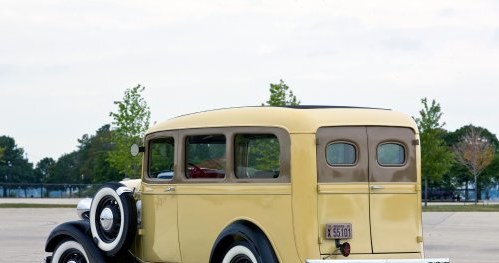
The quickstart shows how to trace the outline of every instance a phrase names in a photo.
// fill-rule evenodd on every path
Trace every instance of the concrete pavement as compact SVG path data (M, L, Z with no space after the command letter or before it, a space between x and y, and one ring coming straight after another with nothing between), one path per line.
M450 257L452 263L463 263L467 262L484 263L499 263L499 212L462 212L458 213L450 212L441 213L433 212L423 214L426 257ZM44 250L45 241L51 230L60 223L78 219L75 208L0 208L0 263L23 262L42 262L43 258L48 255Z

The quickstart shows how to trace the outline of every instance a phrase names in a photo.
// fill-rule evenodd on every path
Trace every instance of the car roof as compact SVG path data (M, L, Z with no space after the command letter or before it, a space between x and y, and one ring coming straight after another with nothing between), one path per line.
M412 118L405 114L387 109L343 106L327 106L305 105L303 106L288 106L284 107L264 106L256 106L229 108L205 111L185 115L177 117L158 123L150 128L146 133L152 133L167 130L225 127L253 127L257 126L272 127L279 127L291 133L315 133L319 127L340 126L392 126L412 128L417 133L417 128L416 124Z

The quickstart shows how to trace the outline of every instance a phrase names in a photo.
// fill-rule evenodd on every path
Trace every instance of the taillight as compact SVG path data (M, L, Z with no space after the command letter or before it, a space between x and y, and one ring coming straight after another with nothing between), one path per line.
M350 253L351 249L350 244L347 242L344 243L340 246L340 250L342 254L344 257L348 257Z
M348 257L350 253L351 249L350 243L346 242L342 244L341 244L339 239L335 239L336 248L340 249L341 254L345 257Z

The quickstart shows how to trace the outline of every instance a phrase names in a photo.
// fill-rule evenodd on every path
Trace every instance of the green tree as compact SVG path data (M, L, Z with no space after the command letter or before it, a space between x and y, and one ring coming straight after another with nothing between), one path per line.
M267 100L266 105L273 106L295 106L300 104L300 102L293 93L289 86L285 84L282 78L278 84L270 84L270 97L268 101Z
M36 165L34 173L35 173L35 177L41 182L45 182L47 177L51 177L54 171L54 167L56 163L57 162L53 159L48 157L41 159Z
M132 157L129 151L131 145L135 143L140 143L149 125L150 115L150 111L148 105L140 93L144 91L145 87L139 85L125 91L122 101L117 101L113 102L118 106L117 112L111 112L110 115L113 119L113 132L111 140L114 144L114 148L110 153L108 158L111 166L118 170L124 177L135 178L139 176L140 158Z
M112 132L108 123L97 130L95 135L91 136L85 134L77 141L81 144L79 145L80 171L84 183L101 183L111 181L118 181L123 177L118 170L111 166L108 156L109 156L109 152L113 150L113 146L111 140Z
M53 166L52 173L48 174L45 183L61 184L72 184L81 183L80 165L79 160L78 151L73 151L73 152L65 154L58 158L57 162Z
M0 148L0 162L3 162L3 157L5 150L5 148L1 147Z
M454 158L452 153L449 148L445 144L443 138L445 131L442 127L446 124L441 122L442 113L440 105L433 99L430 105L429 105L426 97L421 100L424 108L419 111L420 115L418 118L415 118L420 133L421 147L421 166L423 179L425 182L425 207L427 204L427 195L428 181L435 183L441 182L443 174L447 173L454 163Z
M14 139L10 137L6 136L0 136L0 147L4 149L3 152L3 158L0 162L0 181L7 183L30 183L34 181L34 177L33 166L24 156L24 149L17 146ZM5 198L7 191L8 187L4 187L3 195Z

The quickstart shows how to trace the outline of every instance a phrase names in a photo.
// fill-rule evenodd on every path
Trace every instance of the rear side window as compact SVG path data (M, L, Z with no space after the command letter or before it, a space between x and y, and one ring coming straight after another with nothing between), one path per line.
M149 177L151 178L171 180L174 175L173 168L174 170L174 139L170 137L165 137L151 140L149 145L150 149L149 164Z
M278 178L280 173L280 147L278 138L272 134L238 134L235 138L235 176L239 179L267 179Z
M378 163L382 166L401 166L405 164L405 147L398 143L382 143L377 148L377 159Z
M185 165L186 177L189 179L210 179L225 178L226 159L226 139L224 135L196 135L186 137L186 161Z
M326 150L326 160L329 165L334 166L349 165L353 165L357 163L357 150L355 145L351 143L345 142L334 142L327 145Z

